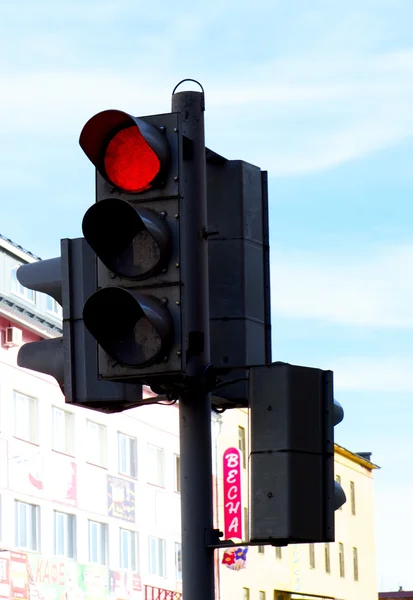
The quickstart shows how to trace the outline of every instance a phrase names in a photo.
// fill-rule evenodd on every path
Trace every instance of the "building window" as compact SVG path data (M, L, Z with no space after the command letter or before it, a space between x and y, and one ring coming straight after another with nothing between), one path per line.
M243 600L250 600L250 589L245 587L243 587L243 589L242 596Z
M351 510L351 514L354 515L356 514L356 509L355 490L355 485L353 481L350 481L350 500Z
M75 548L76 532L75 523L76 523L74 515L56 511L54 511L54 554L56 555L74 559L76 552Z
M258 553L260 554L264 554L265 550L265 546L260 545L259 547L258 545Z
M120 528L120 568L128 569L134 571L138 571L138 534L133 531Z
M248 507L244 507L244 539L247 541L249 541L249 514Z
M336 477L335 478L337 483L341 486L341 477L340 475L336 475ZM340 508L337 510L342 510L343 507L341 505Z
M67 411L54 406L52 409L53 433L53 449L66 454L73 455L74 451L73 445L74 431L73 413Z
M315 568L315 546L312 542L310 545L309 543L309 558L310 568Z
M176 580L178 581L182 581L182 557L181 544L179 543L175 543L175 560Z
M175 478L175 486L174 491L180 493L181 489L180 482L180 456L178 455L174 455L175 463L174 468L175 466L175 474L174 472Z
M47 300L46 305L47 311L60 318L62 314L62 308L61 306L55 299L50 296L46 296Z
M358 552L356 547L353 547L353 569L354 581L359 581L359 576L358 557Z
M329 574L331 573L330 554L330 546L327 542L324 546L325 567L325 572Z
M241 454L243 468L245 469L247 464L246 449L246 441L245 428L244 428L240 426L238 428L238 447Z
M162 487L165 485L164 480L164 449L148 444L148 459L147 463L148 467L148 477L147 479L148 483Z
M107 565L107 527L106 523L100 523L97 521L88 520L89 534L89 562L101 565Z
M106 427L93 421L87 420L87 437L88 441L87 448L87 462L104 467L106 466Z
M103 565L107 565L107 524L102 523L90 520L88 522L88 554L89 562Z
M137 439L119 432L118 433L118 469L119 473L125 475L136 478L137 476Z
M35 292L21 285L17 278L17 270L22 265L18 265L11 270L12 281L12 286L11 288L13 293L23 298L27 301L31 303L35 303Z
M344 552L344 548L343 543L339 543L339 569L340 577L344 578L345 576L345 569Z
M278 545L275 549L275 554L277 559L282 559L282 547L278 547Z
M166 544L165 540L149 536L149 571L151 575L156 575L160 577L166 577L165 571L166 571L165 567L166 559L165 561L166 548Z
M14 391L14 436L20 439L36 444L38 443L38 408L37 399Z
M38 506L15 500L15 545L20 548L36 551L40 551L40 507Z
M259 600L266 600L266 592L264 591L259 591Z

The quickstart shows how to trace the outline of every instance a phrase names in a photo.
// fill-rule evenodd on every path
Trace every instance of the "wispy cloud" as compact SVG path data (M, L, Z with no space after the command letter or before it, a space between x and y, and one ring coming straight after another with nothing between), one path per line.
M272 175L286 176L322 170L363 156L413 135L413 42L399 49L386 45L407 19L408 4L399 0L366 1L361 9L359 2L349 0L344 8L318 0L313 3L260 0L252 13L247 4L214 0L204 6L184 1L180 9L159 0L149 3L125 0L83 3L44 0L35 4L24 0L20 4L6 3L2 10L2 44L7 50L0 57L3 93L0 99L0 127L4 133L24 130L29 135L44 135L48 130L61 137L73 135L89 115L104 108L117 107L141 114L170 110L169 97L174 84L183 76L194 76L201 79L207 91L207 142L229 157L240 147L245 147L243 158L267 168ZM20 31L8 31L17 17Z
M413 245L374 248L365 257L347 256L334 252L322 255L309 252L290 252L284 255L273 251L271 275L274 292L272 298L272 309L275 316L283 316L298 319L314 319L322 321L367 327L409 327L413 327L413 281L409 275L413 261Z
M334 370L334 375L335 389L338 391L354 391L360 393L365 391L380 392L386 392L394 394L401 392L413 393L413 354L409 356L404 354L396 357L377 357L379 358L353 356L346 358L329 358L328 363L323 367Z
M161 0L150 2L123 0L85 3L44 0L34 4L28 0L17 3L7 2L2 7L0 69L2 92L0 99L0 129L4 140L0 152L0 166L14 196L16 183L33 182L45 205L50 202L47 188L56 173L68 179L67 194L74 196L70 181L76 172L76 197L73 201L73 224L81 192L84 161L77 143L82 126L95 112L116 107L140 115L170 111L170 94L177 81L188 76L199 78L206 90L206 138L208 146L230 158L241 158L266 168L273 177L317 172L362 157L413 135L413 41L405 35L403 46L388 43L408 22L409 3L402 0L364 0L362 8L358 0L349 0L344 7L324 0L256 0L253 12L247 2L212 0L206 4L183 1L178 8ZM3 226L18 231L11 218ZM52 226L60 227L57 217Z
M243 74L238 71L217 75L202 71L199 77L206 86L208 137L209 143L231 157L236 147L245 146L244 159L263 165L273 175L284 176L321 170L363 156L413 135L413 83L413 51L371 58L367 57L336 64L328 59L295 61L279 60L258 69L250 64ZM62 136L73 134L90 114L108 107L117 107L141 114L170 111L169 100L172 88L181 75L175 68L167 73L160 70L154 78L154 68L161 60L162 50L149 58L138 57L135 73L100 68L52 69L5 75L3 79L4 92L0 101L0 126L4 132L24 131L32 135L50 132ZM21 119L21 113L31 115L30 119Z

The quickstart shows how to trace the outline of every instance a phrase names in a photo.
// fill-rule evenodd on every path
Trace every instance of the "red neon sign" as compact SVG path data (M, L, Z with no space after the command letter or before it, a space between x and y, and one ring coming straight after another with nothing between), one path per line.
M241 458L239 450L235 448L228 448L225 452L223 458L224 494L224 531L225 539L235 539L242 540L242 504L241 481Z

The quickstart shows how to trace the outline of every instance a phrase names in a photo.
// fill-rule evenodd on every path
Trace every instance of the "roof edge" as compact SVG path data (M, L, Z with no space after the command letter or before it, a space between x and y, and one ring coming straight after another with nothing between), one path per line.
M8 252L16 256L27 263L35 262L41 260L41 258L35 255L1 234L0 235L0 247L1 247Z
M45 339L49 339L62 336L62 330L58 328L53 328L53 324L49 324L46 319L44 322L36 321L30 317L24 314L24 312L20 315L6 306L0 303L0 316L33 333Z
M335 449L335 453L336 453L370 470L380 469L380 466L377 465L355 453L335 443L334 445Z

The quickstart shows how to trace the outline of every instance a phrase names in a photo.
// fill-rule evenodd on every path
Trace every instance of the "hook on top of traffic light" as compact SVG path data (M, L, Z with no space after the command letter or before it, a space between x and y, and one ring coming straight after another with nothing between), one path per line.
M161 128L156 127L140 119L118 110L106 110L95 115L85 124L80 135L79 143L85 153L105 180L113 186L127 193L138 193L156 187L162 187L170 162L170 148Z
M205 112L205 94L204 89L201 83L198 81L192 78L185 78L177 83L172 92L172 98L176 93L176 91L179 86L183 83L188 82L192 82L198 85L201 89L201 110Z

